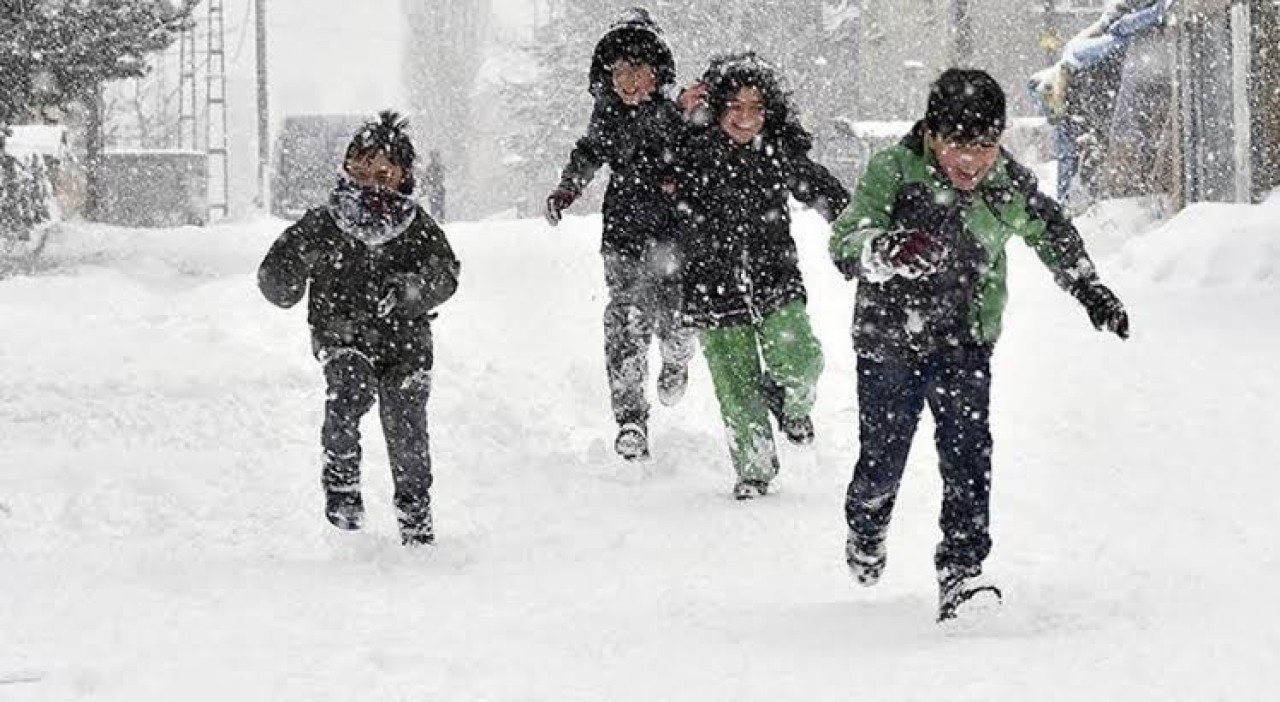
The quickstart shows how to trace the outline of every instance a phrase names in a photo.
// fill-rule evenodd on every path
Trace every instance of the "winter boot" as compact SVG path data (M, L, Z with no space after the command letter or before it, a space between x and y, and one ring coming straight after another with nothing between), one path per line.
M676 405L683 397L687 388L688 376L688 369L687 365L672 363L664 363L657 379L657 396L662 405L670 407Z
M641 461L646 460L650 457L646 426L642 423L634 422L629 422L621 425L615 443L615 451L623 458L629 461Z
M736 500L743 501L749 500L765 496L768 492L769 484L767 481L755 480L739 480L736 484L733 490L733 495Z
M428 502L410 509L398 509L398 519L402 544L409 547L432 545L435 539L432 513L430 503Z
M811 418L807 416L797 418L788 416L784 411L784 389L773 380L771 376L766 375L761 384L761 389L765 399L766 405L773 416L779 428L793 445L809 445L815 440L815 429Z
M362 498L359 487L339 490L327 489L325 494L326 500L325 514L329 522L340 530L351 531L360 529L363 525L364 509Z
M845 549L846 561L851 574L860 585L868 587L875 585L880 578L887 562L887 555L884 540L865 539L857 536L851 529L847 537Z
M950 566L939 571L939 602L937 620L942 623L968 616L998 609L1002 601L1002 594L999 588L982 575L981 566Z

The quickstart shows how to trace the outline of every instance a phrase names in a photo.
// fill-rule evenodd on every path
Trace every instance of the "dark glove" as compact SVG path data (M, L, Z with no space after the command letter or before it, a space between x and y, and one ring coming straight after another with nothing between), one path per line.
M422 296L427 282L422 275L414 273L401 273L392 275L382 288L377 312L379 317L387 317L394 311L403 316L412 318L421 316L429 311Z
M1129 336L1129 318L1120 300L1109 288L1097 281L1081 281L1071 292L1085 308L1093 325L1099 330L1111 331L1121 338L1126 340Z
M552 226L558 225L562 218L562 212L570 206L579 196L579 192L562 186L555 189L547 198L545 216L548 223Z
M936 273L946 254L946 248L938 239L921 230L892 230L876 235L867 244L870 248L869 263L881 273L881 277L899 276L912 279L927 276Z

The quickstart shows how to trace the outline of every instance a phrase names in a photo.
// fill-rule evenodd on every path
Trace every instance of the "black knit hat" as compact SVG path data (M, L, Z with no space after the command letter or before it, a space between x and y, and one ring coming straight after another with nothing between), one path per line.
M406 177L400 188L401 193L411 194L415 186L415 179L413 173L416 152L408 133L408 122L395 112L389 110L380 112L377 120L370 121L361 126L352 139L346 150L345 159L366 155L372 152L381 152L395 165L403 169Z
M663 36L663 31L644 8L635 7L625 10L596 45L589 74L589 87L593 95L599 95L612 89L612 67L620 58L648 64L654 68L659 89L672 84L676 78L675 63L672 53Z
M941 74L931 87L924 124L930 132L941 137L961 142L994 141L999 139L1007 124L1006 96L1000 85L986 71L966 69L950 69Z

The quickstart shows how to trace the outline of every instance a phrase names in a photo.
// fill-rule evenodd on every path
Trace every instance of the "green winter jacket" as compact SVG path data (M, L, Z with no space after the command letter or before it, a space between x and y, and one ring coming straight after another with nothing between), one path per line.
M993 345L998 340L1007 296L1005 243L1016 236L1032 247L1063 289L1074 291L1098 278L1077 230L1052 198L1039 192L1035 177L1005 151L979 188L972 192L957 191L938 169L933 155L924 142L924 126L918 125L901 143L873 155L850 205L835 222L829 248L833 260L847 277L859 279L854 314L854 344L858 355L871 358L917 358L960 345ZM923 230L941 242L946 252L938 272L915 280L895 276L879 283L868 279L861 264L864 247L878 233L894 230Z

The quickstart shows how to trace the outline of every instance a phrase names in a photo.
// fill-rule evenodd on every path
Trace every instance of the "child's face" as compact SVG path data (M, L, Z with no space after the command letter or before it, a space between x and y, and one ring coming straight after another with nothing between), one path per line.
M398 192L405 179L405 170L391 161L382 150L375 150L364 154L352 156L345 161L344 168L353 181L362 186L369 187L379 187Z
M626 59L621 59L612 66L612 77L614 90L625 104L634 106L650 98L656 87L656 73L653 67L646 63L635 63Z
M752 142L762 131L766 120L766 108L763 96L758 88L747 86L739 89L727 102L720 119L721 128L735 143L744 144Z
M976 189L994 166L998 158L1000 151L998 139L964 143L955 142L930 133L928 143L943 173L955 188L962 191L971 191Z

